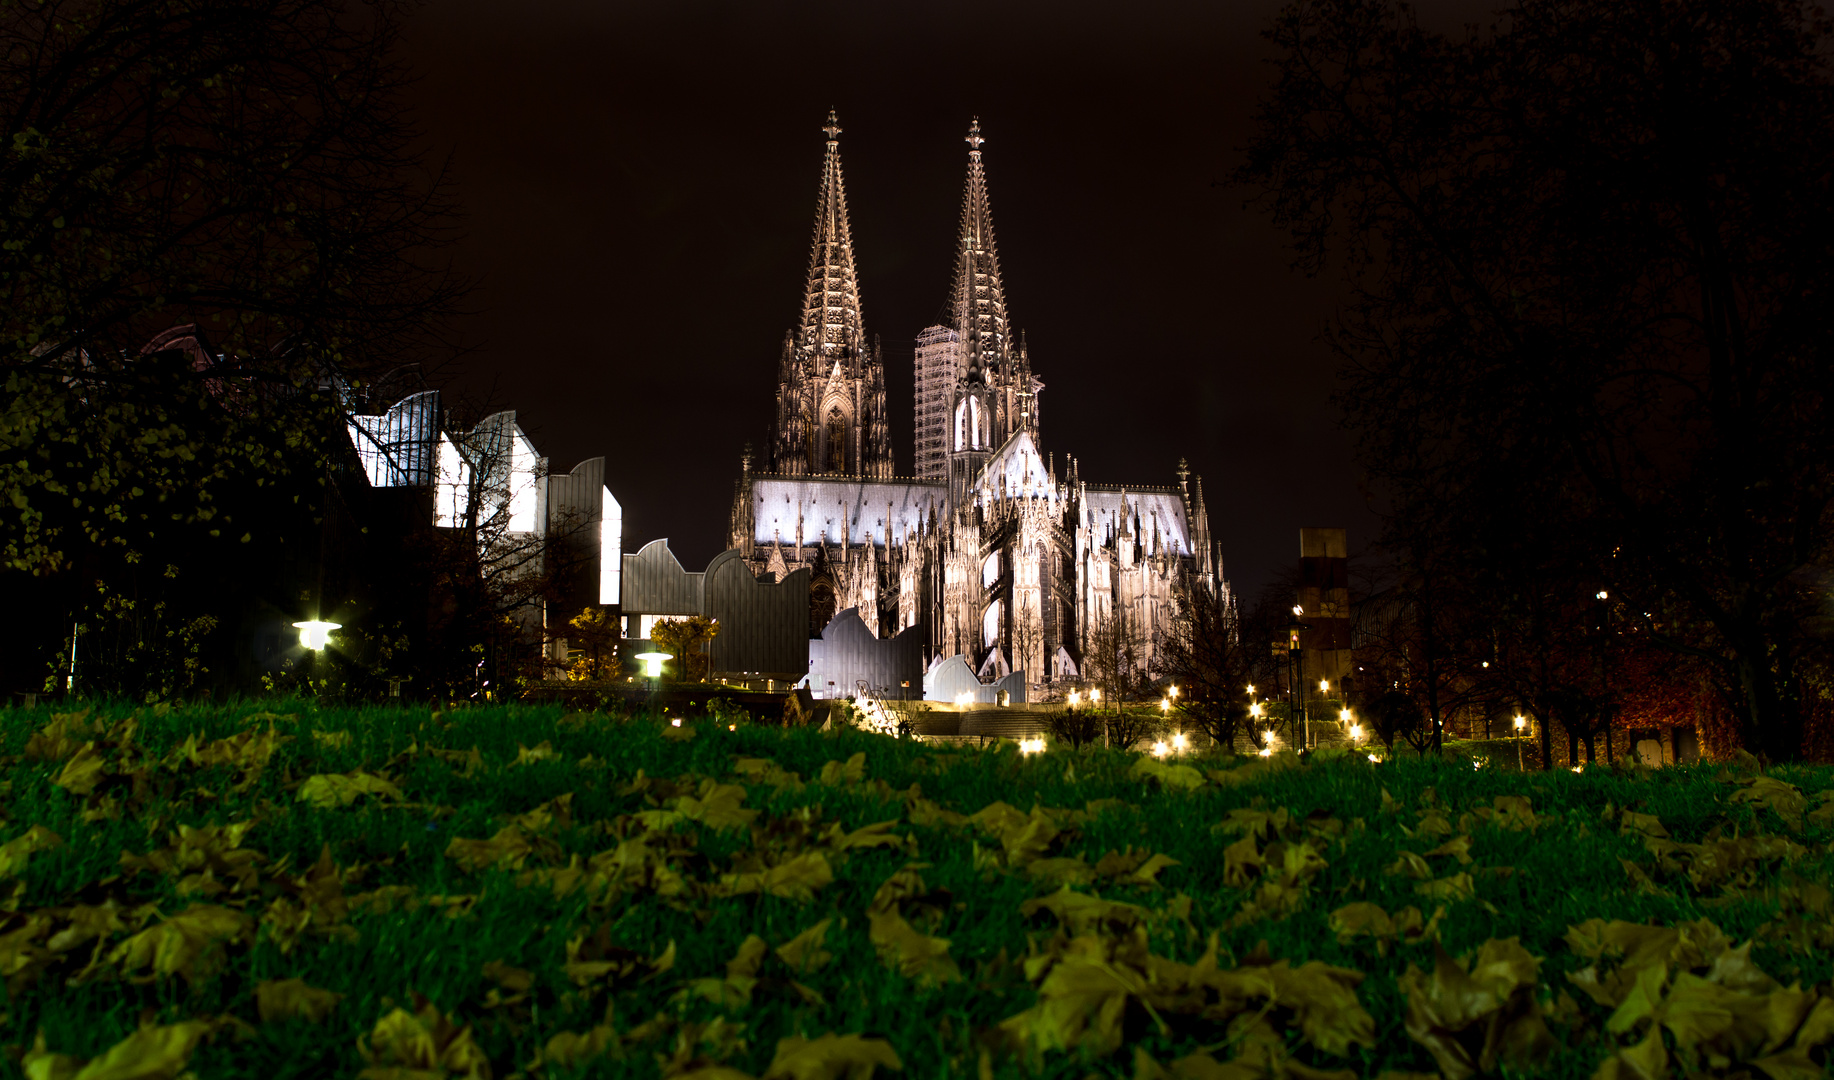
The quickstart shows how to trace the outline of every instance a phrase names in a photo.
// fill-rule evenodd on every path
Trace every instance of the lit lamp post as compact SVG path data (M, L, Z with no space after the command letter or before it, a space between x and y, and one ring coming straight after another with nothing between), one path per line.
M316 652L330 646L330 632L340 628L342 624L314 619L291 624L299 630L299 642L301 647L309 651Z
M1310 748L1309 729L1309 716L1305 711L1303 686L1301 682L1302 666L1300 635L1308 626L1298 621L1298 617L1303 615L1303 605L1295 604L1292 609L1295 619L1289 626L1289 727L1295 718L1295 713L1304 718L1306 746Z
M291 624L299 631L299 646L308 652L307 685L311 690L311 681L316 672L317 655L329 647L331 631L341 628L341 624L317 619L311 619Z
M1513 725L1517 734L1518 762L1519 771L1525 771L1522 743L1525 736L1526 718L1519 713L1513 717Z
M673 658L673 654L657 651L635 654L634 658L643 661L645 665L644 675L650 680L652 695L656 689L656 682L661 675L661 666L663 662Z

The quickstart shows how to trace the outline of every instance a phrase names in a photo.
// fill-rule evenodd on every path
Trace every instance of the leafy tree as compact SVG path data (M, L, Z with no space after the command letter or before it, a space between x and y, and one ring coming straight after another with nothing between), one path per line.
M453 204L444 176L423 166L416 130L401 107L400 9L388 2L349 7L311 0L26 0L0 20L0 475L0 576L38 612L91 608L91 622L108 620L96 583L192 626L278 562L273 547L333 513L326 488L342 436L340 382L428 355L465 286L429 260L446 235Z
M710 676L711 657L705 650L705 646L717 636L719 629L717 620L695 615L656 622L651 637L661 648L674 656L680 680L684 682L705 682Z
M1308 0L1285 6L1267 35L1279 53L1277 76L1238 178L1263 190L1275 221L1293 233L1302 270L1317 273L1338 258L1354 294L1329 336L1345 362L1341 402L1358 434L1359 457L1400 519L1430 528L1455 511L1559 524L1584 541L1589 564L1657 645L1711 665L1749 745L1786 758L1801 750L1805 671L1824 649L1811 627L1834 540L1834 373L1824 299L1834 282L1834 113L1827 19L1793 0L1687 0L1649 5L1600 0L1520 0L1490 29L1453 38L1422 28L1393 0ZM1526 479L1507 508L1483 487L1499 465Z
M617 642L621 635L616 621L605 607L587 607L569 620L569 646L577 645L582 654L568 669L567 676L570 680L584 682L601 681L614 677L620 669L617 663Z

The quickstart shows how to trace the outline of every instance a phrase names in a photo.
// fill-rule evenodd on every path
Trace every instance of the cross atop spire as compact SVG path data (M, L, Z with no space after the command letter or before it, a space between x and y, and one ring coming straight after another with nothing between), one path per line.
M823 130L828 135L801 323L795 341L802 354L822 356L822 373L844 354L857 354L865 349L857 274L851 244L849 223L837 139L840 129L833 109Z
M976 116L966 140L970 146L970 159L958 243L957 269L952 293L954 326L962 344L962 374L984 378L988 370L1003 365L1010 351L1007 319L980 146L985 142Z

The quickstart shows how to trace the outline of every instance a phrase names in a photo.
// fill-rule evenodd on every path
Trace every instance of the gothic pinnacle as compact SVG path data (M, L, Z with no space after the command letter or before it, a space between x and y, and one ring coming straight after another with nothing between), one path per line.
M842 130L838 124L836 112L831 108L828 114L826 125L821 129L827 134L830 144L835 143Z

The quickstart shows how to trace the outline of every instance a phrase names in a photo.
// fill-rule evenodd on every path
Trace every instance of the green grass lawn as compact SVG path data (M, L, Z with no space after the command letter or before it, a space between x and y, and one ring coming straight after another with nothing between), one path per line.
M38 1078L372 1076L695 1076L702 1080L878 1076L1373 1077L1392 1072L1616 1077L1686 1074L1817 1077L1834 1040L1833 770L1756 764L1528 775L1398 756L1378 768L1359 756L1256 759L940 748L864 734L580 714L540 708L323 710L294 702L270 707L0 711L0 955L6 1071Z

